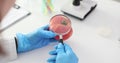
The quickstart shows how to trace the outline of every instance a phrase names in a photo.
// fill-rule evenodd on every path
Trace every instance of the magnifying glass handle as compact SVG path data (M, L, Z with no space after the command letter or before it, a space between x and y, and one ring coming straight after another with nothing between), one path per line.
M62 35L59 35L60 40L58 41L64 45L63 40L63 39Z

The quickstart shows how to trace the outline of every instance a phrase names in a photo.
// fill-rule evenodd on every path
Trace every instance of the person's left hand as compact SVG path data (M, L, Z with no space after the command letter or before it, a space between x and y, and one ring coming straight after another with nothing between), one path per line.
M30 33L26 34L26 35L21 33L17 33L16 36L18 43L18 50L17 48L18 53L23 52L29 51L37 48L40 48L47 45L52 42L56 42L57 40L53 38L57 35L51 31L48 30L49 26L50 25L46 25L46 26L41 27L38 29Z

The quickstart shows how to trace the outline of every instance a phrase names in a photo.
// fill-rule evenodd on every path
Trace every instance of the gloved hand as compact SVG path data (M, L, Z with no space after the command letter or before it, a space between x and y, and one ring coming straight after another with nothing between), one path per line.
M48 62L49 63L78 63L78 58L77 57L70 47L71 46L69 46L66 44L62 45L61 43L59 44L55 47L55 50L51 51L49 54L54 56L52 57L47 60Z
M51 42L55 42L58 41L53 38L57 35L51 31L48 31L48 29L49 25L45 25L47 26L44 26L32 32L27 34L17 33L16 36L18 44L18 47L17 52L19 53L28 51L38 48L40 48L47 45Z

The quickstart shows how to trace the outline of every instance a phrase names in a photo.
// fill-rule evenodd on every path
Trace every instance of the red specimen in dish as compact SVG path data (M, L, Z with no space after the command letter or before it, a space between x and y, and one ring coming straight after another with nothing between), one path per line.
M62 34L63 36L63 40L66 40L67 39L72 35L73 31L71 27L71 23L70 19L63 15L57 15L53 17L52 17L50 21L50 30L52 30L54 32L58 34ZM59 36L54 37L58 40L59 38Z

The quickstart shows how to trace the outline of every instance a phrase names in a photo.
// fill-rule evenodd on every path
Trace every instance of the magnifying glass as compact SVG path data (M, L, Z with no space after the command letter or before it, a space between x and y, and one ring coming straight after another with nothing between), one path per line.
M59 41L60 42L63 44L63 40L65 39L64 36L67 35L69 34L67 33L73 32L72 31L71 22L69 18L64 15L60 14L53 16L50 21L50 30L54 32L58 35ZM70 34L69 36L71 36ZM72 34L73 33L71 33L71 34Z

